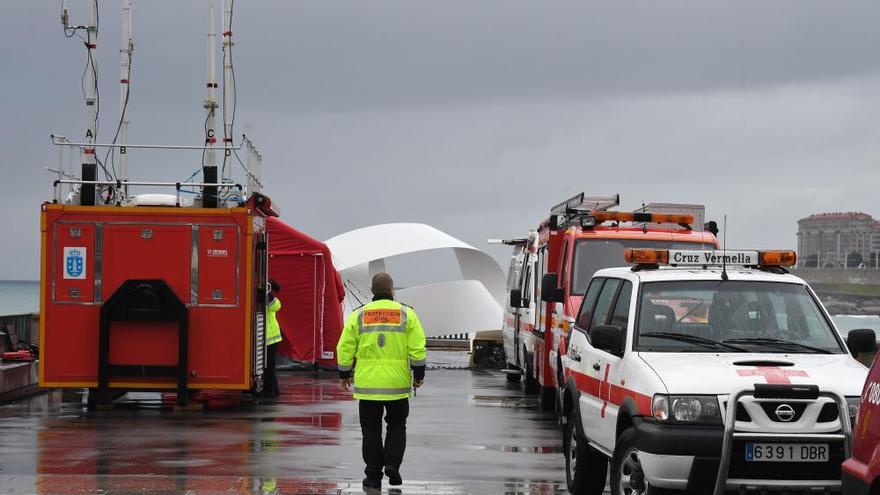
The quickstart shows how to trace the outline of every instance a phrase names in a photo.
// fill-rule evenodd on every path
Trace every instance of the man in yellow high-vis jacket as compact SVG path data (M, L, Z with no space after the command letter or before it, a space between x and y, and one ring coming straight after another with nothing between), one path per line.
M269 284L267 296L266 354L266 365L263 390L260 395L261 398L272 399L278 397L279 391L276 369L276 363L277 349L278 345L283 339L279 323L278 323L276 314L281 308L281 302L277 295L281 288L279 284L273 280L269 280Z
M414 310L394 300L393 279L386 273L378 273L372 279L373 301L354 311L348 318L337 346L337 354L341 383L346 390L351 389L353 369L354 398L359 399L360 420L363 438L362 453L365 465L364 489L381 488L383 467L391 485L400 485L402 481L399 470L406 446L406 421L409 411L409 399L412 389L421 386L425 376L426 356L424 331ZM384 410L387 427L386 437L383 445L381 423Z

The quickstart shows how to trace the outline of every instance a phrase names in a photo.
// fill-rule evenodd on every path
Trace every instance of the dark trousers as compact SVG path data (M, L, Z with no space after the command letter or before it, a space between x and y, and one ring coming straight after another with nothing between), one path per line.
M267 346L267 364L264 377L264 387L261 395L264 397L276 397L279 395L279 391L276 370L276 356L278 343Z
M399 468L402 462L406 446L406 421L409 411L409 399L404 399L389 401L359 400L360 422L363 436L362 451L363 458L366 465L365 474L372 480L381 480L383 476L382 468L388 466ZM384 446L382 436L382 418L384 410L387 425Z

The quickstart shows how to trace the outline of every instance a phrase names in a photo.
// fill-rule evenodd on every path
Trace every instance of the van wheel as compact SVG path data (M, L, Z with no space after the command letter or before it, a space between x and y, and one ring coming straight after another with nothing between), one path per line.
M506 373L506 381L509 383L514 383L519 381L521 377L521 375L520 374L512 373ZM507 369L512 370L518 369L516 367L516 366L511 363L507 363Z
M635 429L631 427L622 432L618 438L612 459L612 467L610 485L612 495L656 495L667 491L650 486L644 476L639 458L639 451L634 445Z
M556 407L556 391L555 387L541 387L539 398L539 403L541 411L555 411Z
M587 444L577 425L580 419L575 409L569 413L565 428L564 447L567 486L571 494L601 495L604 491L608 468L608 462L605 457Z
M522 379L522 387L525 394L533 395L538 392L539 384L535 378L533 373L533 369L531 364L531 360L529 359L526 364L524 371L524 375Z

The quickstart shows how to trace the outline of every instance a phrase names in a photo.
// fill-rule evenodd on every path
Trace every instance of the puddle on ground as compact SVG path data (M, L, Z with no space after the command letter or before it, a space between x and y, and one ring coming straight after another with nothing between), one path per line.
M214 461L207 459L170 459L168 460L160 460L155 462L156 465L163 467L202 467L214 464Z
M481 406L518 408L523 407L535 407L539 405L537 397L510 396L472 395L470 399L475 404Z
M488 450L509 453L543 454L560 454L564 452L561 446L527 446L505 445L471 445L467 448L477 450Z

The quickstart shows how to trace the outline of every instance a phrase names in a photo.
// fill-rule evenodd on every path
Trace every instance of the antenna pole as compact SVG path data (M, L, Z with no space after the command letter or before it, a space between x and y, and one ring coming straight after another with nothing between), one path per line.
M119 178L124 184L129 179L127 161L127 134L129 122L127 114L127 110L130 93L130 64L133 51L132 22L132 0L124 0L123 5L121 59L120 82L120 120L118 142L121 145L119 149L119 161L120 165ZM128 185L123 185L122 192L123 198L128 197Z
M85 181L97 181L97 161L94 146L87 146L96 143L97 121L96 61L95 53L97 38L97 3L90 0L89 5L90 14L89 23L86 29L86 45L88 57L84 83L85 89L86 130L85 137L86 146L83 150L84 157L82 161L81 178ZM92 206L96 204L96 186L92 184L83 184L80 191L80 205Z
M217 164L215 148L216 142L216 111L217 105L215 93L218 86L216 79L215 61L216 55L215 0L208 0L207 47L207 94L203 104L206 110L205 133L205 142L206 148L203 164L203 183L217 183ZM205 186L202 190L203 206L207 208L216 208L218 190L216 186Z
M234 44L232 40L232 17L234 0L220 0L223 11L222 47L223 53L223 76L224 80L223 93L223 109L224 131L223 139L224 155L222 173L222 182L231 181L231 167L227 163L233 151L228 147L232 146L233 127L235 107L235 86L233 81L232 48Z
M726 213L723 218L724 224L723 226L724 230L723 235L722 258L722 272L721 277L723 281L728 281L728 275L726 271L726 247L727 225L727 218Z

